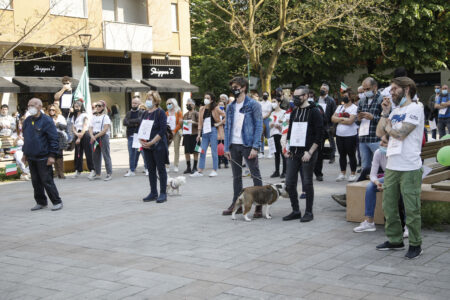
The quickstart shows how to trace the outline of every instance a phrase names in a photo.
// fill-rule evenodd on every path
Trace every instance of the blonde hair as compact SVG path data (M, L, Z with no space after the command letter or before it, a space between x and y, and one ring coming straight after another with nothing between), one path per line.
M161 102L161 98L159 93L157 91L151 90L147 93L146 98L147 99L148 99L150 95L153 99L153 104L155 107L159 107Z
M174 107L174 111L177 112L181 110L176 99L174 98L169 98L166 102L170 101L172 102Z
M58 106L55 105L55 104L52 104L48 105L46 110L46 114L53 118L54 117L58 118L57 117L62 113ZM55 110L55 116L50 116L50 109L53 107Z

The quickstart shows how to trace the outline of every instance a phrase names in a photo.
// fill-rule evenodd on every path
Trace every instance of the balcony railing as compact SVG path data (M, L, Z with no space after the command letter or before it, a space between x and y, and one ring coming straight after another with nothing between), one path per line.
M105 21L103 23L103 33L105 49L110 50L145 52L153 52L152 35L152 27L147 25L106 21Z

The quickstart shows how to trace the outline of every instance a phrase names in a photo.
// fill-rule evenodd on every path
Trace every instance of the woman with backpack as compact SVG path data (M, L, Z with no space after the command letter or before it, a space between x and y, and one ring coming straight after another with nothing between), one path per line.
M105 167L107 174L103 181L108 181L112 179L112 165L110 153L110 143L109 139L111 132L111 121L107 113L106 102L100 99L95 105L95 110L93 114L89 128L90 140L93 150L93 159L95 171L95 176L88 179L92 180L101 179L101 172L102 156L105 163Z
M63 156L63 152L67 147L67 143L68 139L66 131L67 127L67 123L60 110L58 106L54 105L50 105L47 109L47 113L53 120L55 124L57 130L59 143L59 151L56 157L54 166L57 177L61 179L65 179L64 170Z
M167 186L167 174L165 166L168 161L168 148L167 125L167 117L163 109L160 108L161 98L157 91L151 91L147 93L147 97L145 103L147 110L143 113L141 124L138 133L139 140L144 150L144 154L147 158L148 169L149 173L150 193L147 197L143 198L144 202L156 201L158 204L167 201L167 196L166 192ZM157 183L158 175L160 182L160 192L158 196Z

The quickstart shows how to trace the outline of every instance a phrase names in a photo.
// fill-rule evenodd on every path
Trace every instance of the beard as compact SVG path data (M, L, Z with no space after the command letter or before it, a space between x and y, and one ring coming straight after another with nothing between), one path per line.
M395 95L393 95L392 99L395 105L399 105L400 102L405 95L405 91L403 90L401 94Z

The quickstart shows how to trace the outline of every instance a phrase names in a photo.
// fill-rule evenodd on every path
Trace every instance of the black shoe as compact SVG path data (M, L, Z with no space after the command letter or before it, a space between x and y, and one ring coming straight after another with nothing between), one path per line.
M362 168L359 168L357 171L357 173L361 173L362 172Z
M382 244L376 246L376 250L382 251L393 250L404 250L405 248L404 243L402 242L399 244L392 244L388 241L387 241Z
M198 171L197 168L193 168L191 172L191 174L193 174Z
M345 207L346 207L346 194L334 194L330 197L332 197L332 199L342 206Z
M290 212L292 213L282 218L284 222L285 221L288 221L298 219L302 218L301 217L301 213L299 212Z
M156 202L159 203L163 203L167 201L167 196L168 195L161 193L157 199Z
M299 198L300 199L306 199L306 193L302 192Z
M335 161L335 157L332 157L331 159L330 157L329 164L333 164Z
M191 169L189 166L184 172L184 174L190 174L191 173Z
M286 175L284 171L280 176L281 179L284 179Z
M406 259L414 259L419 257L423 252L420 245L418 246L414 246L410 245L407 254L405 256Z
M151 192L147 197L143 198L143 201L146 202L155 201L158 197L159 196L155 194L151 194Z
M280 175L279 171L275 171L270 177L271 178L279 177Z
M316 180L319 181L323 181L323 176L316 176Z
M300 218L300 222L309 222L313 220L314 218L312 213L310 212L305 212L305 213L301 219Z

